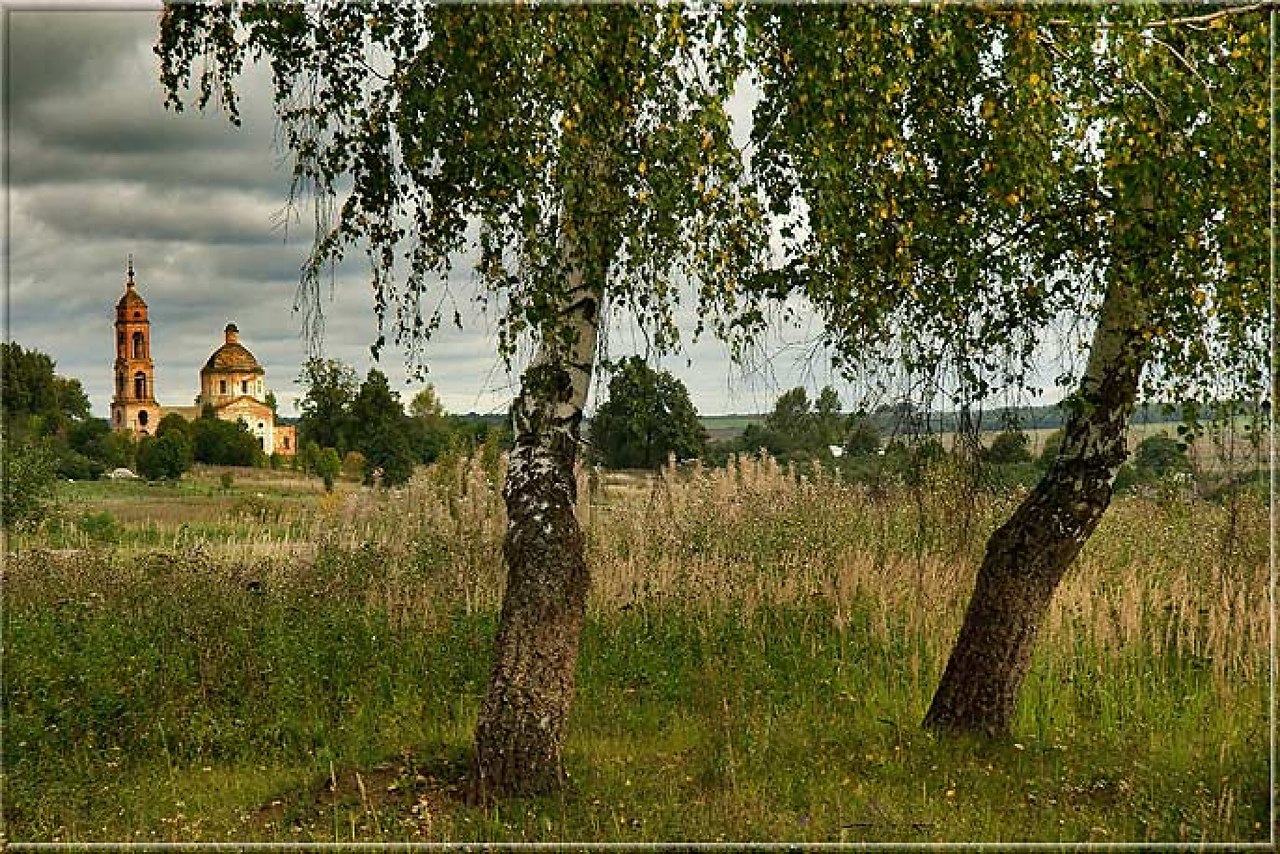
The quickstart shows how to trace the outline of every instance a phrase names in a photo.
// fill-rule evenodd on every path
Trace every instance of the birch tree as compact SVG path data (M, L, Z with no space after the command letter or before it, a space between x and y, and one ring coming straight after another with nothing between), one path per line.
M1055 319L1070 318L1093 329L1084 365L1061 376L1068 412L1064 440L1046 474L988 543L963 625L924 723L938 730L1005 734L1053 592L1110 503L1113 477L1127 456L1127 424L1138 395L1184 403L1193 430L1199 403L1227 408L1268 398L1266 281L1268 201L1267 17L1257 6L1122 4L1084 7L812 8L761 7L752 11L750 46L764 95L756 112L754 165L768 189L771 209L784 224L784 265L764 287L774 296L803 292L822 314L837 361L856 375L891 365L949 386L957 406L1030 384L1037 348Z
M451 265L472 257L477 305L497 319L499 355L514 363L526 343L533 348L513 407L515 435L504 492L509 520L504 545L507 580L490 681L477 724L473 783L477 797L546 791L563 780L562 753L589 580L575 504L574 468L603 316L614 310L632 310L659 348L673 344L680 282L690 282L702 316L727 317L735 314L734 270L746 269L760 242L751 238L758 207L738 193L739 166L723 104L737 76L738 34L727 9L683 6L443 5L325 2L302 4L177 4L166 7L157 48L170 104L179 109L191 84L200 107L215 99L237 120L236 80L248 60L269 63L283 142L292 155L296 190L317 197L317 236L301 274L300 301L315 325L324 270L358 247L368 258L380 334L374 350L392 342L416 355L444 319L462 323L464 311L447 285Z

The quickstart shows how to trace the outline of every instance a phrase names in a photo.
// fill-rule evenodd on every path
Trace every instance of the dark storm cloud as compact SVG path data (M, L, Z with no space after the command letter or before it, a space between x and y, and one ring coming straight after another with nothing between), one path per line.
M68 237L107 240L118 238L130 239L145 235L150 240L204 243L214 245L278 242L271 229L272 218L280 208L278 200L232 192L203 192L193 188L167 188L162 192L151 186L127 184L92 187L69 185L31 189L17 194L17 212Z

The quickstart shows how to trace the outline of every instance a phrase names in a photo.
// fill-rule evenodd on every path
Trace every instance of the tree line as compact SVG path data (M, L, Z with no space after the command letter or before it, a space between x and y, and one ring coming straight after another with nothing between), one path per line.
M1060 378L1069 413L1055 458L989 542L963 626L923 724L939 733L1007 734L1040 625L1062 577L1103 516L1128 451L1126 429L1139 392L1150 399L1251 401L1270 396L1266 335L1267 181L1267 14L1261 5L1206 7L1138 3L1098 6L804 6L723 4L462 6L324 2L312 4L170 4L156 46L170 106L217 101L238 123L236 81L246 62L264 59L296 184L318 193L316 238L300 283L314 325L325 271L354 247L368 255L380 337L416 348L432 336L451 302L450 275L464 248L472 250L481 302L495 308L500 356L529 353L513 409L514 435L507 478L506 591L491 677L476 728L472 791L480 798L553 788L564 780L561 759L589 581L573 480L603 316L626 310L660 352L677 347L676 307L692 303L700 324L743 356L760 338L769 318L809 305L836 367L852 379L921 382L948 389L959 409L1028 384L1036 349L1060 320L1074 321L1086 359ZM759 91L748 129L750 157L739 148L727 104L742 79Z

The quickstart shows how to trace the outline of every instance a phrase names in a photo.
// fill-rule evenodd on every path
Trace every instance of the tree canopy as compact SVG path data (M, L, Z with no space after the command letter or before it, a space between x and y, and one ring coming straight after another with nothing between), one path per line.
M608 388L608 399L598 407L591 421L591 440L594 453L603 465L613 468L658 468L673 454L680 459L701 457L706 441L706 435L685 385L670 373L653 369L640 357L632 356L614 367Z

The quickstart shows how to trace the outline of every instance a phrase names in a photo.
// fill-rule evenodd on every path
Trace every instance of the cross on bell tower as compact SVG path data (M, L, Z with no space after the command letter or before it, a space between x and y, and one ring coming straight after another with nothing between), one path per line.
M113 429L131 432L139 436L153 434L159 419L159 407L155 399L154 380L154 366L150 351L150 327L147 304L137 292L132 254L129 254L125 292L116 305L116 356L114 366L114 394L111 407Z

